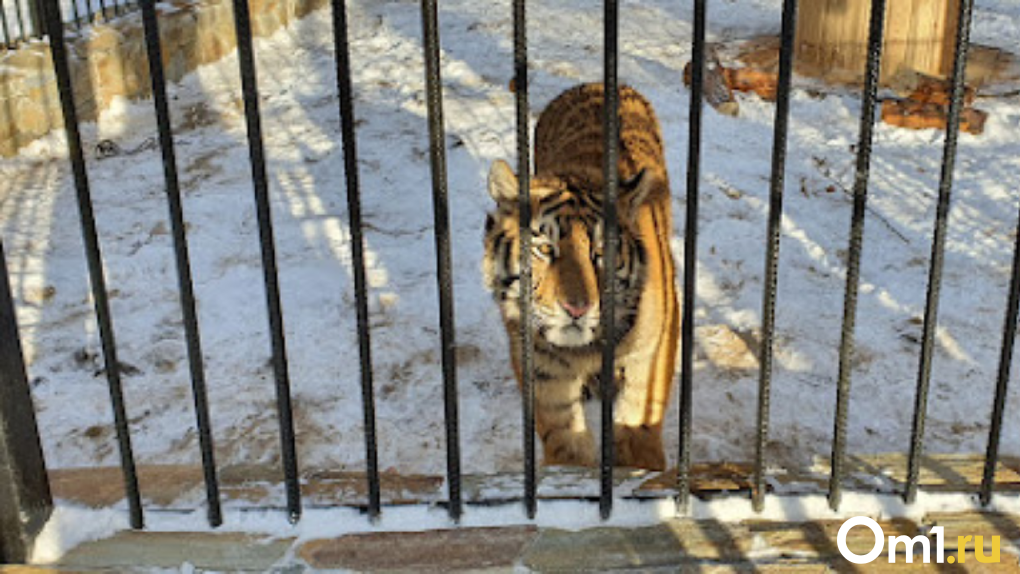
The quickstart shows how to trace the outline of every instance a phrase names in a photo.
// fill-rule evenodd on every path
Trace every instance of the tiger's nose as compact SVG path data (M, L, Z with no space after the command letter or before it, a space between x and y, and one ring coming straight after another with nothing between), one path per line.
M560 304L573 319L578 319L584 316L591 308L591 304L587 302L572 302L561 300Z

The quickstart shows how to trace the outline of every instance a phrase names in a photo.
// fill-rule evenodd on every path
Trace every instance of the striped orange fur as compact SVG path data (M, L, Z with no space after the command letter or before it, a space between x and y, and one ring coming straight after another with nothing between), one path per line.
M489 191L497 205L486 221L484 269L485 280L500 308L510 343L511 361L519 381L521 377L519 329L522 319L529 323L535 335L536 429L543 444L545 464L594 465L597 460L593 437L584 418L584 395L597 391L601 360L600 303L602 236L603 167L602 116L604 93L602 84L584 84L568 90L551 102L540 116L535 135L535 173L531 179L533 311L526 319L520 315L518 180L506 162L495 161L489 175ZM620 89L619 220L620 242L617 260L615 420L614 429L617 466L663 469L666 463L661 434L674 373L679 332L679 310L674 280L675 270L669 242L671 231L671 202L660 127L651 105L636 90L624 86Z

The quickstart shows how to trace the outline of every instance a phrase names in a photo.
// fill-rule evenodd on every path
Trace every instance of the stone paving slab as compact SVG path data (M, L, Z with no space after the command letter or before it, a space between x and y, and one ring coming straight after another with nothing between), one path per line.
M276 539L263 536L238 533L145 532L125 531L107 539L85 543L72 550L60 560L61 568L106 568L121 570L142 567L177 568L183 564L188 563L197 568L226 571L267 571L282 561L293 544L293 539Z
M532 527L479 528L401 533L377 533L350 535L334 539L315 540L302 545L296 554L313 569L342 569L377 572L395 571L416 572L439 572L504 568L510 571L525 548L537 536L538 528Z
M579 531L545 530L527 550L521 560L524 566L540 572L573 572L613 570L640 568L680 567L708 561L729 562L746 561L752 552L752 538L744 528L738 525L727 527L715 522L677 521L648 527L624 529L618 528L597 528Z
M959 541L961 536L968 536L973 537L964 543L964 549L970 553L974 551L977 536L982 536L983 549L991 549L994 537L999 535L1001 548L1005 546L1012 541L1020 541L1020 517L1011 516L995 513L982 513L948 514L930 514L925 521L933 526L944 526L945 551L956 551L960 548Z
M844 521L836 520L800 523L751 521L745 523L749 531L781 556L826 560L842 558L836 543L839 530ZM874 547L875 539L872 531L863 527L857 527L850 530L847 536L847 547L856 554L866 554ZM917 524L908 520L898 519L878 522L887 536L906 536L913 538L921 533ZM905 552L901 545L900 552Z

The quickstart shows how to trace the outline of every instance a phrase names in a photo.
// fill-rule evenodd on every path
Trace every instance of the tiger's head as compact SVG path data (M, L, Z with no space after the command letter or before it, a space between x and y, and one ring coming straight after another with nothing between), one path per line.
M539 339L556 347L581 348L597 343L600 337L600 288L602 280L603 230L602 191L556 177L535 176L531 182L531 255L533 300L531 324ZM498 209L487 215L483 269L486 285L500 306L505 321L520 321L520 250L518 180L507 163L498 159L493 165L488 178L488 190ZM621 338L633 325L644 280L645 249L637 229L638 210L656 187L656 177L647 169L620 185L617 204L620 241L616 264L616 335Z

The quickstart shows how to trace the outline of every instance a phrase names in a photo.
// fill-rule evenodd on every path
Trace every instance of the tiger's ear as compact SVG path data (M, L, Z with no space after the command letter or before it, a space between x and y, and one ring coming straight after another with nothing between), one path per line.
M512 208L518 198L518 180L509 165L504 160L496 160L492 165L488 178L488 189L491 197L501 207Z
M635 218L639 207L648 200L657 187L658 178L652 170L646 168L630 179L620 183L619 208L624 217Z

